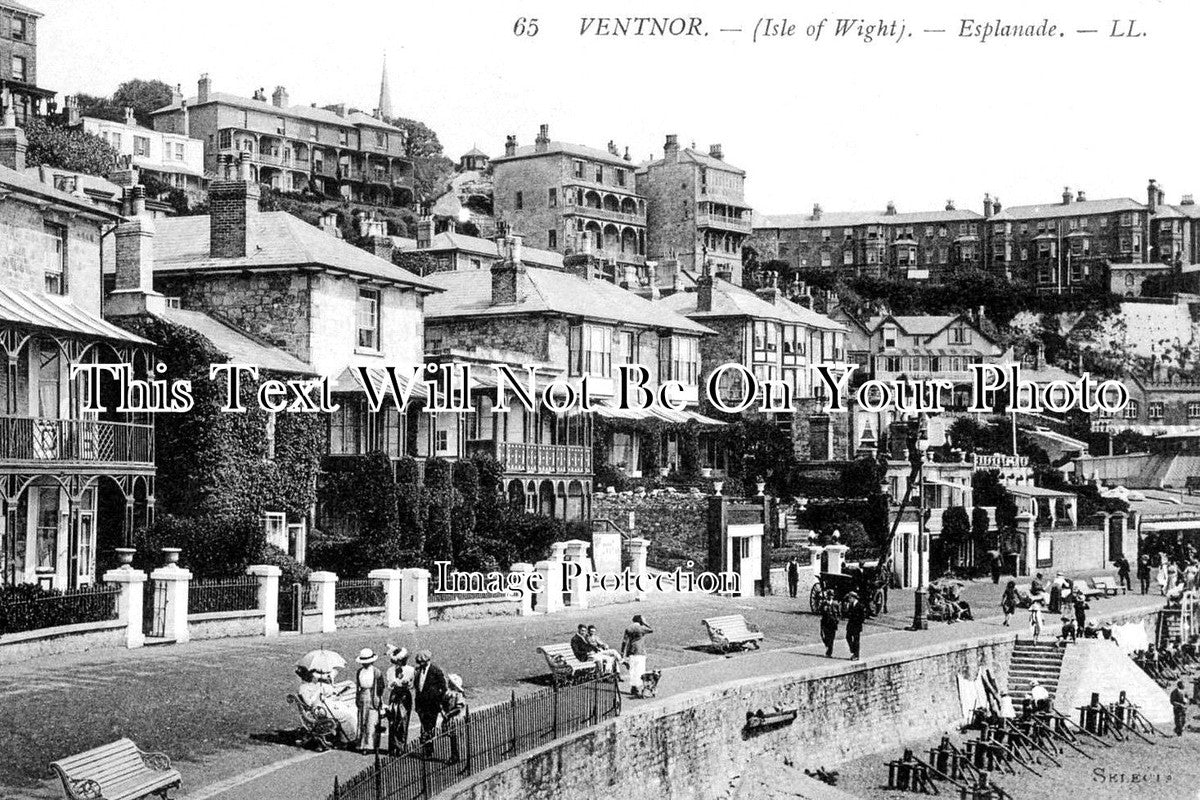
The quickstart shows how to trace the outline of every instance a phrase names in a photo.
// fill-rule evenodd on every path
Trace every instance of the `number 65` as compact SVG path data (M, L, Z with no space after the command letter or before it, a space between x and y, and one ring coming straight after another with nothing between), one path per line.
M513 34L516 36L527 36L532 37L537 35L539 31L538 22L538 18L533 18L519 17L513 25Z

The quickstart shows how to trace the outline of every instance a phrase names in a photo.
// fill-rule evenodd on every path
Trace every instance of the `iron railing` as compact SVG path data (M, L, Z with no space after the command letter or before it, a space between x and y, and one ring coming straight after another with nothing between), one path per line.
M381 582L373 579L352 579L338 581L335 587L335 610L380 607L385 606L385 593Z
M191 580L188 591L188 614L213 613L253 610L258 608L258 579L252 576L235 576L226 578Z
M115 620L119 617L117 604L120 586L100 584L67 591L47 590L31 585L26 592L19 591L19 587L7 590L5 595L0 598L0 635L66 625Z
M153 426L148 424L123 423L81 419L61 419L0 416L0 461L78 461L108 463L153 463Z
M327 800L418 800L431 797L471 775L554 740L620 715L621 699L619 686L614 675L559 688L544 690L519 700L513 695L511 701L468 712L459 721L443 728L430 741L411 740L398 756L380 760L340 784L335 777L333 792Z
M592 448L584 446L500 442L496 444L496 457L505 467L505 471L536 474L560 474L589 475L591 471Z

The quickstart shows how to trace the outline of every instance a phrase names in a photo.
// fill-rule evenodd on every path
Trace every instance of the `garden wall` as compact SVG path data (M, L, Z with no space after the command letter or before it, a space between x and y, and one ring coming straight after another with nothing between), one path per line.
M257 610L248 610L244 611L218 612L188 615L188 627L190 638L194 640L249 636L261 636L264 632L264 612Z
M126 624L119 621L105 621L52 627L25 632L6 634L0 638L0 665L20 662L68 653L81 652L96 648L117 648L125 646Z
M650 540L648 563L655 568L668 569L683 565L688 560L694 561L697 569L703 568L707 558L707 517L709 496L700 494L666 493L655 496L630 494L601 494L594 495L592 513L594 519L608 519L623 531L628 531L630 511L635 515L633 535Z

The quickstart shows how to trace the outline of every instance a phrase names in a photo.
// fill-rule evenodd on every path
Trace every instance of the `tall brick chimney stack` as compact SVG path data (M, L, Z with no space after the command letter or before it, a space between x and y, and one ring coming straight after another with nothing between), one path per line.
M1062 198L1062 205L1069 205L1073 199L1073 195L1069 187L1064 187Z
M104 313L109 316L128 316L165 309L165 297L153 288L155 222L146 211L144 186L133 186L126 190L126 217L119 223L115 233L115 289L105 300Z
M81 120L81 114L77 97L75 96L68 96L64 98L64 104L67 126L74 126L79 124Z
M27 140L24 131L17 126L14 107L11 101L5 107L2 124L0 124L0 164L16 171L23 172L26 167Z
M539 132L535 140L535 151L541 153L547 152L550 141L548 130L548 124L543 123L539 127Z
M773 271L769 271L764 274L764 285L755 290L756 295L761 299L773 305L775 305L779 296L778 279L778 274Z
M276 86L272 95L272 104L276 107L284 109L289 108L289 96L285 87L281 86Z
M201 104L209 102L212 84L208 74L204 73L199 78L197 87L197 103Z
M667 134L664 145L664 160L668 163L677 163L679 156L679 148L677 134Z
M699 312L711 312L713 307L713 289L714 279L711 273L711 269L709 264L705 262L702 268L701 274L696 281L697 305L696 310Z
M251 225L259 212L260 188L250 177L250 162L244 155L237 165L236 177L212 181L209 191L210 215L210 255L214 258L244 258L253 248Z
M720 143L710 145L709 156L718 160L723 160L723 149Z
M518 299L518 279L527 271L522 259L522 240L520 236L506 235L500 243L501 257L491 268L492 287L491 298L491 305L515 304Z
M994 215L994 204L990 194L985 193L983 204L983 215L986 220Z
M511 156L515 155L517 147L517 137L511 134L506 137L505 150L505 156Z
M1156 213L1159 200L1159 191L1156 180L1151 177L1147 187L1147 203L1149 212L1152 214Z

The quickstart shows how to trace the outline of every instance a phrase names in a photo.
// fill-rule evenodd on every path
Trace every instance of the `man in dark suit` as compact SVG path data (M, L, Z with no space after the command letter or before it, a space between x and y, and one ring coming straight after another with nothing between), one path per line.
M588 626L580 623L577 627L577 632L571 639L570 644L574 657L581 662L588 662L593 652L593 649L588 641Z
M799 573L799 565L794 555L787 563L787 576L790 598L796 598L798 593Z
M847 596L845 633L851 656L851 660L859 660L861 634L865 620L865 606L860 602L856 592L850 592Z
M1186 723L1186 715L1188 700L1184 691L1184 682L1180 680L1170 695L1170 701L1173 708L1174 716L1174 728L1177 736L1182 736Z
M421 727L421 738L424 743L424 752L427 757L433 754L432 740L435 735L438 721L448 687L446 675L440 667L431 663L431 652L423 649L415 656L416 670L414 679L415 693L415 708Z

